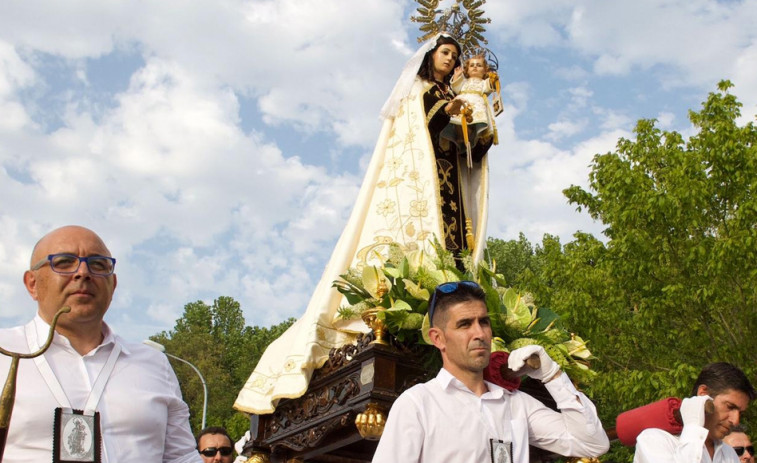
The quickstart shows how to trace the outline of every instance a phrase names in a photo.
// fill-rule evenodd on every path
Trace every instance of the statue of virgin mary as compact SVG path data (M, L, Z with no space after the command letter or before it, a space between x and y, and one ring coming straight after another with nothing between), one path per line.
M417 250L433 253L435 239L457 254L467 248L476 263L482 258L486 240L486 224L488 207L487 146L475 148L472 165L459 153L458 144L449 142L449 120L462 110L449 87L449 80L462 55L460 44L448 34L440 33L427 40L407 63L381 113L383 125L351 215L302 317L268 347L254 371L240 392L234 406L237 410L254 414L272 413L280 399L300 397L306 392L312 373L326 362L330 349L354 342L358 333L370 331L361 321L345 322L337 318L337 310L347 302L331 284L350 268L369 264L394 242L408 251Z

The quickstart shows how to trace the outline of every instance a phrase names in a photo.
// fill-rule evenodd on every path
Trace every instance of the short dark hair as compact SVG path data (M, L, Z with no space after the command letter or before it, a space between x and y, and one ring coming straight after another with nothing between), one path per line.
M746 426L741 423L731 426L730 432L733 433L742 433L746 434Z
M196 437L196 446L199 451L199 444L201 437L208 434L213 435L222 435L226 437L229 441L230 444L233 448L234 442L229 435L225 428L217 426L210 426L205 428L198 433Z
M434 306L433 314L430 314L430 326L441 326L446 324L447 312L449 308L459 303L471 301L480 301L486 305L486 295L484 291L478 284L469 281L453 282L457 284L456 288L450 292L439 291L439 288L450 283L445 283L436 287L432 299Z
M730 390L740 391L747 395L750 401L755 399L756 393L754 388L742 370L732 364L725 362L717 362L706 365L700 373L694 385L692 395L697 395L699 387L703 385L708 387L710 397L725 393Z

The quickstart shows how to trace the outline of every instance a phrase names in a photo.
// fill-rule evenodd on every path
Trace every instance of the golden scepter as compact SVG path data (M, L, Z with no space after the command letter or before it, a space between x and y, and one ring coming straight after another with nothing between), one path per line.
M57 322L60 315L71 311L70 306L63 306L55 315L52 321L47 339L45 343L37 352L29 354L10 352L0 347L0 353L7 356L11 357L11 363L7 378L4 386L0 400L0 462L2 461L15 399L16 383L19 359L30 359L41 355L48 349L52 342Z

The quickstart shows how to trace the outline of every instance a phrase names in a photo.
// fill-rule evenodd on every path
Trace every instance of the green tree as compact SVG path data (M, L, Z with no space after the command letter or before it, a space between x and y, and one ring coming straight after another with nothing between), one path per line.
M167 352L188 361L196 366L202 373L208 388L207 426L224 426L234 438L241 436L250 425L246 416L233 410L232 406L239 391L256 365L265 348L294 322L293 318L269 328L245 326L244 316L239 303L230 297L218 297L211 306L201 301L186 304L182 317L177 320L173 330L155 335L151 339L164 345ZM189 404L191 415L190 422L194 433L200 429L202 420L203 390L200 378L189 366L172 359L171 361L180 383L185 401Z
M508 285L515 287L521 286L524 280L534 273L536 263L533 247L523 233L520 233L518 240L512 240L506 241L495 238L488 238L487 243L487 252L491 261L496 268L497 272L503 275Z
M653 120L641 120L636 124L634 140L620 139L615 151L594 156L590 176L590 191L573 185L564 191L570 202L606 225L604 241L583 233L576 234L574 240L562 247L557 239L547 236L533 254L538 272L531 278L520 279L521 284L537 296L537 304L548 306L565 317L567 324L591 342L589 347L599 359L595 366L601 373L590 389L606 425L612 426L617 413L671 395L686 396L698 370L706 363L723 360L742 366L752 379L755 374L757 286L757 132L753 123L738 125L741 105L728 91L732 84L726 81L710 94L699 112L690 111L690 119L697 132L687 140L679 133L659 130ZM617 451L615 459L629 459L629 452Z

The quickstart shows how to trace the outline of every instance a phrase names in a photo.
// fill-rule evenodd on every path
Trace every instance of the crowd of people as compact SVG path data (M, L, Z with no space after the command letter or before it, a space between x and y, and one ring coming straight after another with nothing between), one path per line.
M189 428L189 409L182 399L178 382L164 355L144 346L127 342L111 331L104 319L117 285L115 262L103 240L90 229L68 225L46 234L35 246L23 283L38 306L37 314L27 325L0 331L5 349L34 353L45 341L58 308L72 308L58 320L49 349L42 357L19 364L16 400L2 461L8 462L48 461L139 462L233 462L234 441L222 427L205 428L194 439ZM373 460L378 463L450 461L461 462L528 462L530 445L563 455L600 456L609 449L609 441L592 402L574 387L569 378L539 345L526 346L509 353L509 369L542 382L557 404L557 412L526 394L485 381L483 373L490 359L492 332L484 290L472 281L442 283L434 292L429 305L430 339L441 354L444 366L433 380L406 390L393 405ZM755 391L744 372L727 362L705 365L689 396L680 404L683 429L679 437L658 429L647 429L638 436L635 462L753 462L754 450L747 434L739 426L741 415L755 397ZM0 358L0 371L9 371L10 359Z

